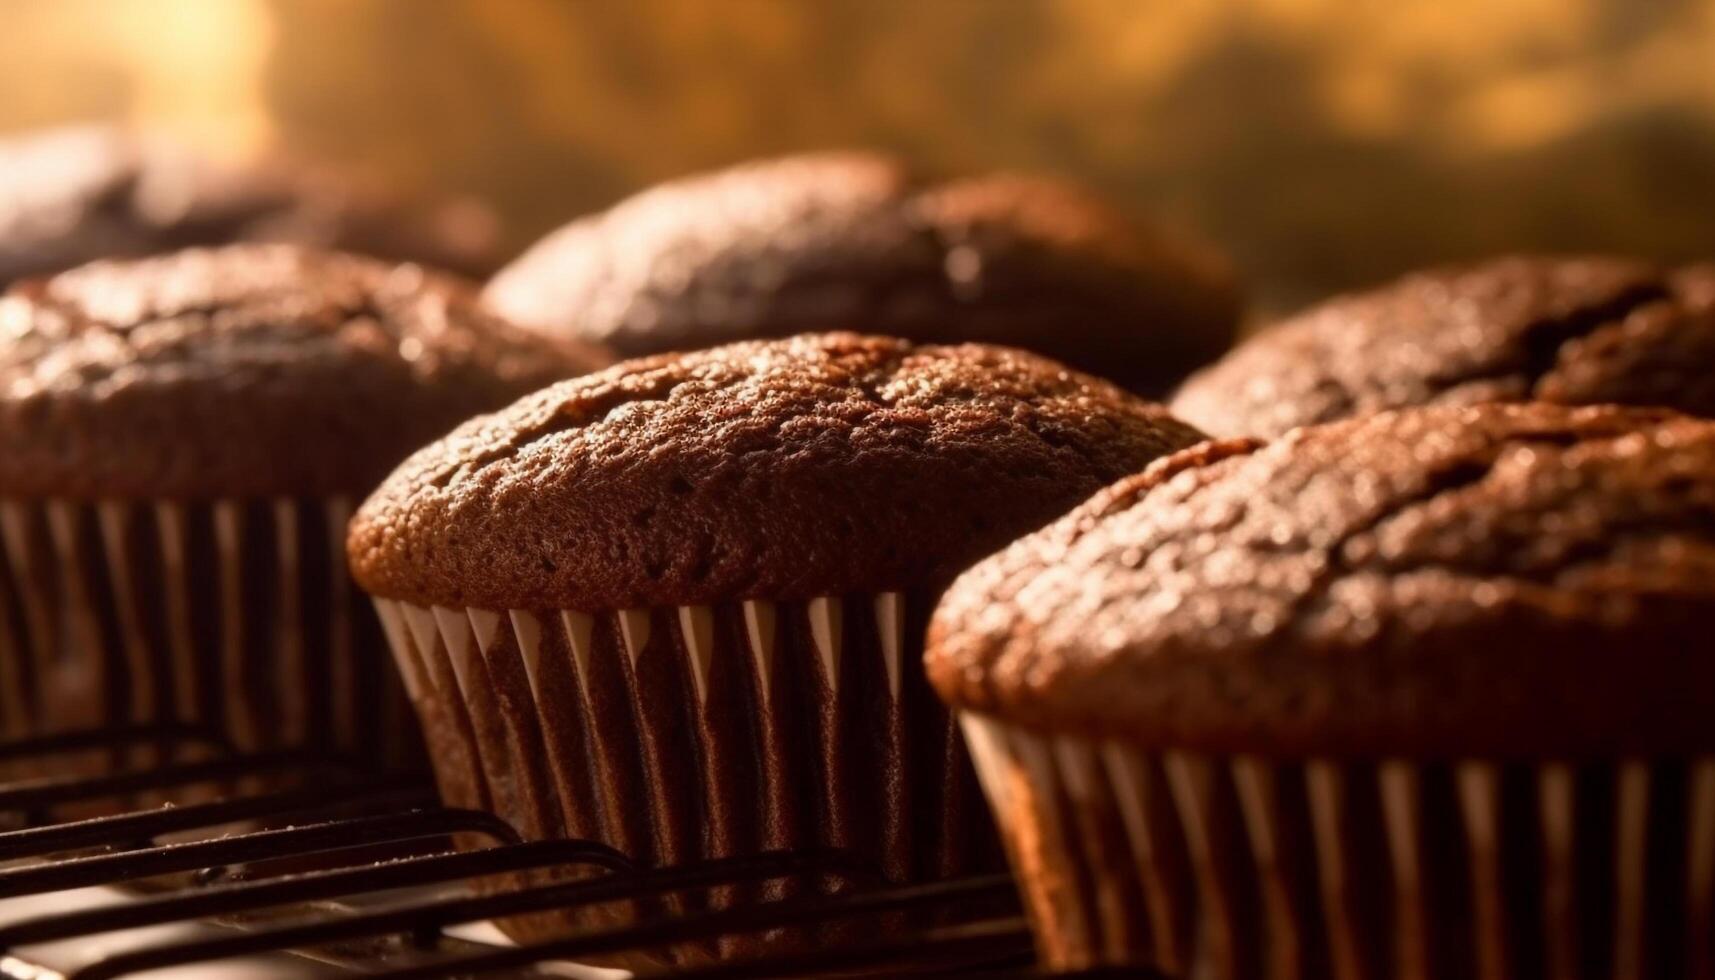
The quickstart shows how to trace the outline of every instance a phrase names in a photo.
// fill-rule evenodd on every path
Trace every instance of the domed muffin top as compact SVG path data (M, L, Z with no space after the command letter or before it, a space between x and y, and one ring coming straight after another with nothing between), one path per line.
M1610 403L1664 406L1715 417L1715 282L1708 271L1687 270L1676 276L1646 264L1610 258L1511 257L1475 266L1418 273L1371 292L1337 298L1265 330L1186 383L1171 404L1176 413L1218 435L1276 436L1290 428L1393 408L1503 400L1543 400L1566 404Z
M1617 755L1629 752L1705 752L1715 748L1715 660L1707 641L1715 607L1715 423L1657 410L1523 404L1407 410L1296 430L1273 442L1211 442L1160 461L1143 474L1121 481L1061 520L974 567L947 591L931 627L927 668L939 692L953 705L1033 727L1186 750L1300 757Z
M496 277L484 297L508 318L551 331L569 331L631 356L861 325L868 331L930 342L990 341L1036 350L1142 391L1158 393L1230 344L1237 321L1238 295L1223 265L1189 246L1165 240L1076 187L1045 178L1000 174L937 183L924 180L890 157L861 153L824 153L761 161L660 185L550 235Z
M281 245L239 245L141 260L103 262L16 286L0 300L0 495L91 498L310 495L365 492L408 453L464 420L549 383L607 363L598 352L515 329L479 308L473 291L462 281L404 266Z
M359 509L348 541L358 583L382 597L454 606L594 610L758 598L781 600L945 585L960 568L1063 512L1112 480L1201 437L1155 405L1023 351L977 345L938 347L850 334L825 334L633 360L538 392L495 414L476 419L411 458Z
M1674 272L1672 284L1676 297L1693 310L1707 310L1715 307L1715 261L1684 266Z
M151 255L197 245L218 245L241 241L273 241L350 251L391 260L418 261L464 273L487 275L494 267L496 224L491 213L469 201L417 206L349 175L271 155L242 160L217 160L156 134L101 124L45 130L0 140L0 287L23 278L59 272L93 260Z

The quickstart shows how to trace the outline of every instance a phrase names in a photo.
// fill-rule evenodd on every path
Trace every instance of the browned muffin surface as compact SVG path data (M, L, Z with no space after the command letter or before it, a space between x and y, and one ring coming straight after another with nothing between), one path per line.
M519 322L585 337L630 356L707 347L731 341L851 327L933 343L987 341L1034 349L1141 391L1158 393L1232 342L1239 302L1229 275L1220 263L1136 225L1078 188L1044 178L1000 174L934 184L908 172L895 158L863 153L827 153L758 162L660 185L552 234L497 276L484 295L498 310Z
M103 262L17 286L0 301L0 491L9 496L98 498L311 495L365 492L405 455L464 420L544 385L603 364L597 352L514 329L481 309L467 283L419 268L281 245L239 245L142 260Z
M1218 435L1275 436L1291 428L1392 408L1533 399L1569 404L1615 403L1664 406L1715 417L1715 273L1690 269L1674 274L1646 264L1610 258L1511 257L1469 267L1417 273L1371 292L1337 298L1267 329L1185 383L1171 404L1176 413Z
M454 606L601 610L758 597L782 600L945 584L962 566L1060 514L1105 484L1201 437L1159 407L1031 354L981 345L938 347L850 334L826 334L639 359L539 392L494 415L474 420L407 461L360 510L348 547L359 584L382 597Z
M1298 430L1271 443L1213 442L1168 458L964 574L945 595L931 631L928 670L951 704L1056 732L1072 731L1171 748L1271 755L1543 756L1707 751L1715 747L1715 663L1707 639L1715 606L1715 423L1659 411L1532 405L1415 409Z
M97 259L151 255L197 245L217 245L240 241L275 241L355 252L398 261L418 261L468 274L485 275L494 268L496 230L493 216L472 202L415 206L347 176L278 159L220 162L156 135L107 126L93 125L35 132L0 140L0 286L28 277L55 273Z
M1684 266L1674 272L1672 283L1675 292L1681 301L1693 309L1704 310L1715 308L1715 261Z

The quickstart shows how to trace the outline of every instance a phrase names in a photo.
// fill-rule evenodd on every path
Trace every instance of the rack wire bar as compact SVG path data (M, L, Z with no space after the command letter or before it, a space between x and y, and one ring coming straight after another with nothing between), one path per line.
M539 976L553 964L798 927L836 926L880 915L891 923L882 941L837 940L820 949L782 951L741 961L654 970L642 976L711 980L907 968L914 974L1034 977L1028 935L1011 879L1002 875L919 885L888 885L849 855L827 850L784 851L645 869L605 844L581 840L524 841L508 823L486 812L439 807L429 786L416 777L380 777L304 751L237 754L195 729L143 726L63 734L0 745L0 761L52 771L41 761L64 753L109 750L113 772L0 781L0 816L16 810L32 825L0 835L0 900L164 877L165 891L93 893L88 904L16 918L0 925L0 960L24 963L27 952L128 930L191 924L225 927L191 937L169 934L63 971L70 980L99 980L264 954L296 954L314 969L392 978ZM496 946L447 939L448 927L612 903L627 903L646 918L527 946ZM773 889L757 888L754 901L695 911L655 900L675 893L726 889L789 879L816 883L812 894L781 899ZM112 796L130 809L200 782L213 787L194 802L79 819L49 819L54 807ZM194 761L169 761L168 745L201 747ZM264 864L263 876L226 877L226 870ZM307 859L309 866L274 868L270 862ZM151 746L164 749L145 761L133 750ZM193 837L161 844L167 834Z
M994 971L1028 964L1033 958L1025 919L1013 916L929 930L920 934L842 951L841 965L850 969L874 969L884 966L906 963L920 969L942 963L971 970L981 969L983 977L994 980ZM661 973L640 973L641 978L670 977L674 980L755 980L772 977L796 977L827 968L827 953L819 951L747 959ZM393 971L388 978L449 976L453 971L434 973ZM1011 975L1036 976L1034 968ZM468 972L468 966L460 966L461 971Z
M610 875L593 880L526 887L496 894L435 900L321 921L168 945L115 956L77 971L72 980L104 980L133 973L286 949L311 947L395 935L408 935L423 945L434 941L446 927L498 918L655 897L673 892L763 881L821 871L819 855L794 852L772 852L766 854L717 860L629 875ZM503 966L522 966L562 957L535 954Z
M175 764L153 769L94 776L76 774L45 777L13 783L0 790L0 812L13 811L29 814L38 814L50 807L107 797L116 797L277 773L326 770L331 768L325 759L303 751L284 751L231 756L189 763Z
M37 758L83 751L106 749L129 749L147 746L190 745L219 750L230 756L232 750L218 735L198 727L172 724L153 724L149 725L127 725L75 730L0 743L0 762L26 758Z
M618 852L597 842L575 841L539 841L475 851L444 853L359 867L310 872L265 880L212 885L199 890L19 921L0 928L0 953L24 945L208 917L253 911L269 907L333 899L395 889L440 885L480 876L559 866L586 865L613 871L630 870L631 862Z
M760 902L730 909L659 920L457 959L450 962L405 968L377 974L383 980L423 980L524 966L548 960L568 960L605 956L632 950L645 950L678 943L753 933L784 927L833 923L863 915L931 910L977 901L1003 899L1016 895L1010 876L999 875L918 885L898 886L825 896ZM1028 932L1022 919L1013 916L1001 921L1010 924L1012 933L1028 942ZM638 897L617 890L603 899ZM80 974L78 980L92 980L117 974L99 974L86 979ZM676 869L662 874L666 879L684 873ZM925 935L917 936L919 953Z
M1133 965L1095 967L1069 972L1046 973L1032 963L1006 968L979 967L977 971L967 974L971 976L980 976L985 980L1075 980L1181 980L1152 968ZM943 975L967 975L962 972Z
M326 787L311 787L275 793L98 817L0 833L0 861L86 848L130 846L165 834L220 826L264 817L283 818L362 807L368 809L418 809L432 805L435 798L412 780L386 780L371 789L373 795L355 799L330 795Z
M332 821L276 830L268 830L211 840L166 845L122 853L69 858L37 866L0 870L0 898L131 881L154 876L287 857L311 855L384 843L439 837L455 833L481 833L509 842L519 841L516 832L502 820L485 812L436 809Z

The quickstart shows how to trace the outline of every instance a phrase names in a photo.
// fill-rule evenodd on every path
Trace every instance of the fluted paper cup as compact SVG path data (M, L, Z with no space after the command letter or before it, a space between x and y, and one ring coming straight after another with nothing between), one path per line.
M647 864L667 865L770 850L821 847L845 850L861 865L896 881L942 877L997 860L973 807L982 805L960 738L923 680L919 664L928 597L885 592L790 602L755 601L601 612L427 607L383 599L375 603L429 740L443 794L451 805L491 809L532 838L575 837L603 841ZM578 915L511 928L532 934L588 924Z
M1119 742L1047 735L968 713L960 721L1020 881L1045 965L1066 970L1118 964L1149 964L1175 975L1203 978L1334 978L1342 980L1677 978L1715 976L1711 903L1715 903L1715 758L1522 763L1482 759L1429 763L1404 759L1291 761L1144 750Z
M344 499L192 500L0 500L0 739L110 725L178 724L206 730L244 751L306 746L370 763L400 764L420 758L415 726L401 687L394 678L373 615L356 597L346 573L343 539L351 503Z

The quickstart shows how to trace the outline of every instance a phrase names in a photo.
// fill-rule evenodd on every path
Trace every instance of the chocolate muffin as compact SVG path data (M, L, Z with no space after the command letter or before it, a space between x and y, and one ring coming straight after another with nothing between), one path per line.
M1299 425L1331 421L1387 409L1422 405L1537 400L1568 404L1609 403L1664 406L1703 416L1715 416L1715 274L1708 268L1677 272L1615 258L1509 257L1474 266L1417 273L1369 293L1340 297L1266 329L1187 382L1172 401L1172 410L1216 435L1271 437Z
M1715 306L1715 262L1687 265L1675 271L1673 278L1673 289L1680 301L1697 310L1706 310Z
M409 203L354 177L279 156L227 161L213 159L159 135L112 126L91 125L27 133L0 140L0 287L19 279L56 273L97 259L146 256L193 246L263 240L350 251L398 261L414 261L484 277L496 267L497 222L485 208L469 200L428 205Z
M211 728L243 749L297 743L392 758L413 736L407 710L383 711L390 674L372 617L353 603L344 566L343 535L350 506L404 456L472 415L604 362L596 353L513 329L480 309L469 285L421 269L282 245L239 245L141 260L103 262L16 286L0 300L0 734L10 736L108 723L177 722Z
M1043 958L1054 967L1147 962L1195 977L1704 976L1714 964L1715 798L1715 661L1704 654L1715 589L1715 423L1659 410L1497 404L1405 410L1296 430L1273 442L1211 442L1163 460L969 571L945 595L931 626L926 670L960 718L1026 893Z
M1036 350L1144 393L1160 394L1191 369L1224 351L1234 335L1240 305L1229 271L1218 260L1129 220L1081 189L1052 179L1002 174L935 182L912 173L896 158L864 153L826 153L762 161L663 184L554 232L497 275L484 294L493 307L518 322L608 345L626 356L703 348L731 341L852 327L927 342L988 341Z
M935 594L965 565L1066 510L1112 479L1201 437L1155 405L1025 352L985 346L923 347L894 339L830 333L638 359L544 390L467 425L407 460L358 511L347 543L357 582L374 596L426 727L454 731L467 750L436 755L450 805L493 809L532 838L571 836L603 841L651 865L818 844L845 850L864 867L898 880L940 877L983 865L989 827L958 739L920 676L921 633ZM512 926L522 936L578 923L573 913L553 922Z

